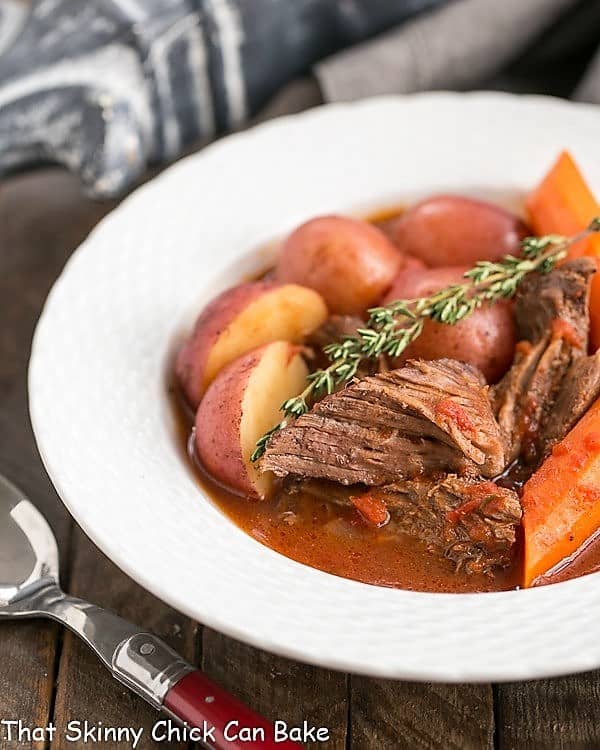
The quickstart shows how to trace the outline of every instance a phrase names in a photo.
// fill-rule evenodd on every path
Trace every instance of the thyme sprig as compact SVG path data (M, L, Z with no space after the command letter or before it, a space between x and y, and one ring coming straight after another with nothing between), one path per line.
M340 341L325 346L323 350L331 363L328 367L315 371L308 376L306 388L297 396L286 400L280 408L285 418L260 438L251 457L253 463L263 455L272 435L293 420L307 412L314 401L324 394L331 394L340 386L354 378L362 361L376 359L383 355L397 357L421 334L425 320L429 319L444 324L453 325L467 317L484 304L489 304L512 297L525 277L535 271L549 273L559 261L565 258L571 245L600 230L600 216L593 220L585 231L570 238L558 235L525 238L521 244L521 258L506 254L499 262L479 261L464 274L465 281L445 288L427 297L395 301L385 306L370 309L366 327L357 329L355 336L346 336Z

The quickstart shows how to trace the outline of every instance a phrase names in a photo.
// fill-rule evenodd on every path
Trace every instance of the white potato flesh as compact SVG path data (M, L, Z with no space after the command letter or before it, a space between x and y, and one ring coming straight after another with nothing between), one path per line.
M240 428L240 440L243 459L251 481L260 497L268 495L274 478L271 472L260 472L250 458L260 437L282 420L280 408L283 402L301 393L305 388L308 369L300 353L291 354L289 346L280 341L266 348L259 362L250 375L244 394L242 404L242 416Z

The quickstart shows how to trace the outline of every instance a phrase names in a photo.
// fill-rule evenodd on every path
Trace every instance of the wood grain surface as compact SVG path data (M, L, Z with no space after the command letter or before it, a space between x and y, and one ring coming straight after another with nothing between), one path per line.
M434 748L445 748L449 750L486 750L493 747L494 724L492 688L488 685L473 685L457 686L440 684L399 682L352 676L351 681L351 693L352 741L356 748L372 748L395 747L399 750L430 750Z
M455 686L392 682L342 674L297 663L259 651L189 621L141 589L101 555L70 520L47 479L36 450L27 414L26 371L32 333L46 294L72 251L112 205L94 203L83 195L76 180L55 168L3 180L0 190L0 471L24 489L46 514L57 535L62 557L63 581L68 591L112 608L145 628L153 629L225 687L273 719L328 726L330 741L313 747L365 750L456 748L572 748L600 748L600 676L597 672L551 680L496 686ZM54 626L41 622L0 625L0 719L21 719L26 727L43 726L51 719L60 727L54 743L8 742L0 726L0 750L19 748L93 748L97 746L66 742L59 732L70 720L146 728L140 748L183 747L175 743L154 743L147 734L157 715L139 699L115 683L83 645ZM96 745L106 750L130 747L126 742Z

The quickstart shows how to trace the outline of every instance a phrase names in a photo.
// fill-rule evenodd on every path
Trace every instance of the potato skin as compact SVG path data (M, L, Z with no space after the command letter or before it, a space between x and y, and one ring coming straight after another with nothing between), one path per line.
M331 312L341 314L360 314L375 303L387 290L403 264L403 256L380 230L364 221L346 217L332 215L315 218L303 224L290 234L284 243L277 264L275 274L279 281L297 283L314 289L321 294Z
M178 352L175 364L175 371L180 385L189 403L195 407L199 404L202 395L208 384L204 384L204 371L209 355L219 336L233 318L246 306L259 297L277 286L274 281L259 281L241 284L225 291L207 304L197 319L192 333Z
M304 390L309 372L299 346L285 341L274 341L248 352L227 365L216 377L208 388L197 411L195 423L195 440L197 455L203 467L216 481L249 498L262 499L270 494L273 476L270 472L264 472L250 460L258 439L281 420L280 404Z
M283 285L271 279L240 284L225 291L212 300L199 315L191 335L182 346L176 358L175 369L179 383L190 405L196 407L209 384L223 367L238 356L272 340L288 340L299 343L327 318L327 309L323 300L314 290L296 285Z
M420 259L410 255L405 255L405 261L401 273L404 272L423 271L429 267Z
M393 241L402 252L416 256L432 267L467 264L472 265L479 260L497 260L506 254L518 255L520 251L520 242L528 233L528 228L519 218L503 209L490 203L454 195L440 195L423 200L406 211L396 222L392 228Z
M412 299L429 295L443 288L457 283L463 280L463 275L471 267L466 265L449 266L436 268L429 268L412 264L400 272L382 301L383 306L399 299Z
M263 347L252 351L229 364L217 377L208 388L196 413L195 428L196 451L203 468L217 481L241 494L254 495L254 489L250 483L247 470L242 453L240 439L243 397L251 374L260 361Z
M425 321L422 333L405 351L397 364L411 358L419 358L428 360L447 357L473 364L481 370L489 383L497 382L507 370L512 362L516 340L516 332L511 301L502 300L490 305L484 305L470 316L454 325L441 324L430 320ZM383 305L398 299L411 299L429 295L447 286L460 282L464 273L470 266L455 266L423 270L414 269L401 273L385 298Z

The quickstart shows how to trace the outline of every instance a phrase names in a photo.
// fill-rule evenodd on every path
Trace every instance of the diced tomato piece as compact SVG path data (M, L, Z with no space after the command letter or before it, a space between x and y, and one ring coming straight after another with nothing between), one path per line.
M381 498L369 493L358 496L351 496L350 500L354 506L365 520L369 523L376 526L383 526L389 519L389 513L386 504Z

